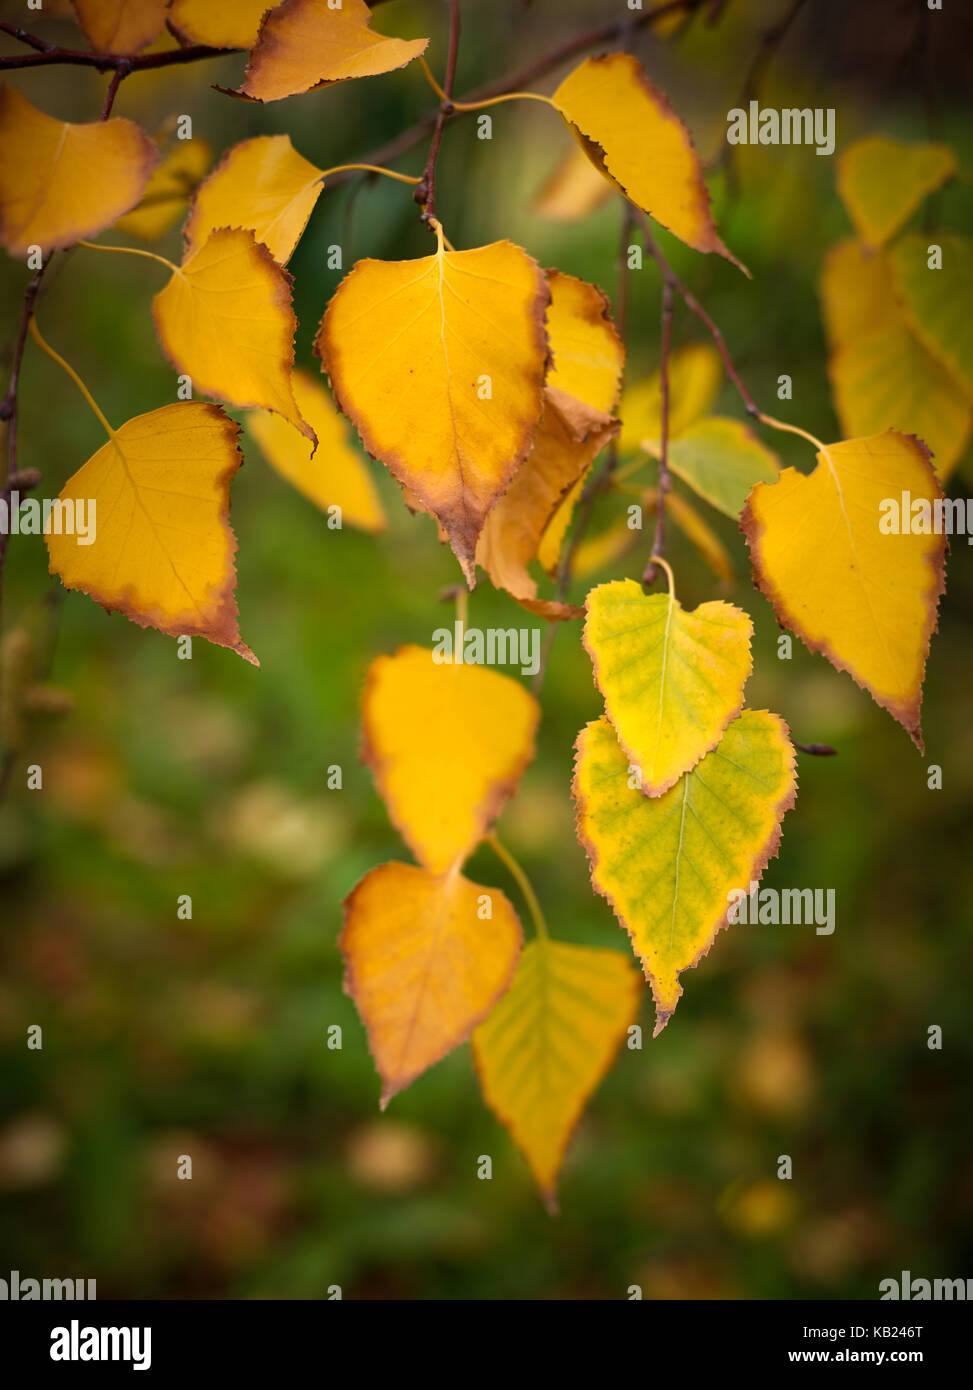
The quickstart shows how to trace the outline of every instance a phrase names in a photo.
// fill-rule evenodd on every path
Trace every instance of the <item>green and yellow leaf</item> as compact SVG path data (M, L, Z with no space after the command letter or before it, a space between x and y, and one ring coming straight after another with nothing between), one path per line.
M925 198L956 172L956 157L947 145L933 143L917 144L873 134L857 141L842 152L837 161L837 188L859 237L870 249L879 249L897 232Z
M936 270L928 267L929 237L912 235L901 238L889 252L895 287L903 303L909 326L928 351L943 364L969 400L973 395L973 330L970 307L973 302L973 238L938 233L935 240L942 253L942 266Z
M762 443L745 423L728 417L709 416L691 425L677 438L670 441L667 453L668 467L710 504L734 519L738 518L752 487L759 482L775 482L779 472L778 457ZM642 446L657 458L659 451L659 440L645 439Z

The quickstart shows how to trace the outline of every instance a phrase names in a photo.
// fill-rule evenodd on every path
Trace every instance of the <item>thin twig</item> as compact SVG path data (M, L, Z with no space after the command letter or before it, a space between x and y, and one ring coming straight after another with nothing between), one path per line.
M670 400L669 363L673 309L673 287L671 281L665 278L662 287L661 342L660 351L660 437L658 501L652 557L643 574L642 584L648 586L654 583L658 573L658 566L654 561L664 556L665 540L665 511L667 495L671 488L671 479L668 465L669 409Z
M436 118L426 166L413 195L415 200L422 209L422 219L427 222L435 216L435 185L436 167L444 128L449 116L453 113L452 94L457 60L460 24L459 17L458 0L449 0L450 14L447 66L442 99Z

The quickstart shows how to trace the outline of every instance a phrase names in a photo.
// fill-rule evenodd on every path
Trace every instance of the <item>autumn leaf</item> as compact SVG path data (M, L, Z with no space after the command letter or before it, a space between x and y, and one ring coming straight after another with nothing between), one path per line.
M796 797L794 753L786 726L777 715L746 709L726 730L718 745L661 798L646 798L633 783L629 761L606 718L588 724L578 736L574 788L579 838L590 859L593 888L608 900L640 958L656 1003L656 1036L668 1022L682 992L679 975L705 957L718 931L727 925L728 895L758 881L767 862L778 852L781 819Z
M473 1035L474 1057L484 1098L524 1154L551 1212L557 1211L556 1187L565 1152L585 1105L610 1066L626 1032L637 1017L642 985L633 966L619 952L569 945L541 937L525 946L512 986Z
M271 409L282 415L314 443L313 429L300 417L290 381L296 320L291 305L290 277L248 230L222 230L213 233L199 249L187 257L152 303L159 342L177 372L190 376L195 391L238 406Z
M347 424L337 411L323 385L302 371L294 371L291 381L295 399L302 416L317 436L318 446L315 451L308 439L284 419L267 411L254 411L247 415L247 427L267 460L276 471L323 511L340 507L341 522L371 533L378 533L386 529L385 514L365 462L359 450L348 441Z
M723 601L710 601L687 613L672 593L647 595L636 581L629 579L599 585L587 593L583 641L592 661L596 683L604 698L606 712L631 763L640 770L642 790L650 797L659 797L719 742L725 728L742 710L744 685L752 669L750 645L753 629L748 614Z
M701 164L687 129L672 109L664 93L652 84L639 61L630 54L618 52L587 59L563 80L553 95L553 102L596 167L635 204L687 244L701 252L717 252L745 271L721 240L712 219Z
M253 664L260 664L239 636L235 598L235 539L229 525L229 483L242 462L237 445L239 428L216 404L176 403L130 419L68 481L58 498L78 515L86 507L93 539L86 544L79 534L47 534L50 569L68 589L82 590L110 612L119 611L142 627L152 626L171 636L196 635L231 649Z
M496 888L485 888L464 878L456 869L438 876L415 866L390 861L368 872L345 901L344 927L339 942L345 963L345 991L353 998L367 1030L370 1049L382 1080L381 1107L469 1036L508 987L517 964L522 938L519 921L507 898Z
M429 38L406 40L379 35L370 28L371 13L365 0L344 0L340 8L334 8L325 0L285 0L264 18L239 93L263 102L274 101L340 80L382 74L404 66L425 51Z
M735 575L730 555L717 534L689 501L674 491L670 491L666 498L666 519L671 519L695 549L722 585L728 588L735 582ZM653 495L656 508L658 504L658 492ZM650 516L654 509L646 505L646 511Z
M676 439L708 411L716 397L722 381L722 367L718 352L711 344L693 343L671 352L668 365L669 413L669 440ZM620 408L622 423L620 447L624 454L640 451L644 439L658 439L661 433L661 377L658 371L625 389Z
M738 517L753 486L758 482L775 482L779 471L777 455L764 446L745 423L728 417L710 416L691 425L669 444L667 455L668 467L714 507L734 519ZM659 440L649 439L642 444L652 455L659 456Z
M869 257L856 242L844 241L831 248L821 272L820 295L825 324L833 350L827 366L841 428L851 437L863 437L893 426L902 432L916 434L929 448L940 479L948 479L969 438L973 416L971 405L956 388L953 376L914 334L896 294L888 255L882 252Z
M943 364L968 398L973 397L973 330L970 319L970 305L973 300L973 239L947 234L937 234L937 241L942 253L941 268L929 268L929 237L914 234L900 239L889 253L895 286L902 301L909 326L928 351Z
M559 222L572 223L582 219L612 197L611 187L580 147L576 143L570 147L536 197L532 209L535 214Z
M121 218L116 225L119 232L145 241L155 241L163 235L186 207L193 192L208 168L212 152L205 139L196 138L189 140L175 140L150 178L141 201L132 212Z
M492 508L481 531L476 552L476 562L486 570L495 586L507 590L525 609L552 621L580 616L581 612L574 604L538 597L537 586L527 567L537 554L541 538L556 508L569 488L579 479L619 427L616 420L551 387L546 387L544 410L532 450L505 493Z
M534 755L534 736L540 713L536 700L516 680L480 665L438 663L432 650L406 645L393 656L378 656L369 668L363 705L363 753L394 823L425 869L439 874L462 862L488 830Z
M18 90L3 85L0 89L0 244L14 257L24 257L35 244L44 254L102 231L139 202L159 157L158 150L136 124L120 118L84 124L61 122L36 109Z
M155 40L163 30L166 18L167 0L71 0L79 23L93 50L100 53L133 54Z
M354 423L368 453L386 463L397 480L440 521L472 588L476 542L487 514L529 452L541 414L547 353L543 314L549 295L537 262L507 240L469 251L446 252L441 236L436 255L405 262L360 261L344 279L326 310L315 345L340 407Z
M217 47L250 49L256 41L262 18L267 11L274 8L275 0L172 0L170 11L170 24L188 42Z
M862 241L873 250L881 248L900 228L925 198L956 172L956 159L951 149L943 144L915 144L880 135L872 135L856 141L838 156L836 183L839 194Z
M930 514L942 493L922 442L891 429L880 435L830 444L817 454L817 466L809 476L787 467L774 485L757 484L740 520L749 545L755 583L769 599L780 622L795 632L810 650L824 654L838 670L844 670L906 729L918 749L923 750L920 714L925 665L944 582L943 565L946 542L944 534L891 534L881 525L887 499L899 506L904 493L914 502L922 500ZM904 525L912 520L909 504Z
M198 189L184 233L187 257L198 251L213 232L221 228L241 228L252 232L256 241L266 244L276 262L286 264L299 240L323 188L322 171L299 154L292 146L289 135L258 137L238 143L227 152L217 167Z

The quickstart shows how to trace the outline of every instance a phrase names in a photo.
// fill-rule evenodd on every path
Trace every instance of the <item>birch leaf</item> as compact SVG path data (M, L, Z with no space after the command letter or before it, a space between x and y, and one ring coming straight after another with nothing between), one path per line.
M71 0L79 23L93 50L100 53L133 54L154 41L162 31L166 20L167 0Z
M764 445L744 422L728 417L710 416L696 422L670 442L667 455L669 468L714 507L734 519L738 518L752 487L758 482L773 483L778 476L779 462L776 455ZM657 458L660 446L658 440L645 440L642 445Z
M16 89L0 85L0 244L14 257L25 257L31 245L38 245L44 254L101 232L139 202L160 156L157 148L134 122L118 118L78 125L59 121L38 110Z
M368 453L386 463L398 481L442 524L469 583L473 584L476 543L487 514L529 453L542 409L547 356L544 313L549 293L536 261L506 240L470 251L446 252L441 239L436 255L405 262L360 261L343 280L324 315L315 346L341 409L354 423Z
M348 426L335 407L323 385L302 371L295 371L290 381L301 415L317 436L318 446L316 451L307 438L283 418L266 411L249 412L246 425L270 465L323 512L335 507L340 508L341 522L373 534L384 531L387 523L384 511L361 451L348 440Z
M924 504L931 517L942 493L922 442L891 429L882 434L827 445L809 476L788 467L773 485L757 484L740 520L749 545L755 583L769 599L780 622L796 633L810 650L824 654L838 670L844 670L906 729L919 751L923 750L920 714L925 666L944 583L945 534L891 534L883 522L889 500L898 508L903 495ZM906 526L911 522L911 505L907 505Z
M265 244L278 264L286 264L296 246L323 188L322 171L295 151L287 134L280 135L251 138L232 147L198 190L184 232L187 258L199 250L211 234L221 228L241 228L252 232L256 241Z
M553 102L596 167L635 204L695 250L719 253L740 269L744 269L720 239L712 218L701 164L687 129L672 109L664 93L652 84L642 66L633 55L619 52L588 58L562 81L553 96Z
M473 1035L473 1052L484 1098L525 1156L550 1210L555 1212L557 1180L569 1141L587 1102L609 1068L627 1031L637 1016L642 986L637 973L620 953L539 939L525 946L512 986Z
M370 28L371 12L364 0L344 0L339 8L332 7L327 0L284 0L264 18L239 93L263 102L274 101L340 80L382 74L406 65L425 51L429 39L402 40L377 34Z
M189 42L218 47L250 49L256 41L264 14L273 8L276 0L172 0L170 11L170 23Z
M235 539L229 525L229 485L241 462L237 442L239 427L215 404L176 403L130 419L68 481L58 499L74 509L86 505L94 534L91 544L82 543L79 534L47 534L50 569L69 588L83 591L110 612L119 611L142 627L151 626L172 636L199 635L258 664L238 633L235 597Z
M599 585L588 593L583 641L593 663L596 684L604 697L606 712L631 763L640 770L642 790L650 797L659 797L718 743L725 729L743 707L743 689L753 667L750 646L753 630L749 615L724 601L710 601L687 613L672 593L646 595L636 581L629 579Z
M117 230L126 235L149 242L158 240L185 210L191 196L208 168L212 153L205 139L196 138L184 141L176 139L148 181L141 202L117 222Z
M957 171L956 158L949 146L933 143L915 144L880 135L871 135L855 142L838 156L836 181L839 194L862 241L873 250L882 247L901 227L926 197Z
M577 832L590 860L593 888L608 900L641 960L656 1003L656 1036L668 1021L682 993L681 972L698 964L727 920L730 894L758 881L768 860L778 852L781 819L797 795L794 754L783 720L767 712L746 710L728 726L719 744L662 797L648 799L632 784L628 759L606 718L588 724L578 735L574 790L578 813Z
M391 861L372 870L360 881L345 902L344 926L339 943L346 964L345 991L353 998L367 1030L370 1049L382 1081L381 1106L468 1037L508 987L517 964L522 937L519 921L507 898L497 889L481 887L455 872L437 876L424 869Z
M973 301L973 239L941 233L935 240L942 250L942 268L930 268L928 262L929 237L916 235L904 236L890 249L890 259L896 289L903 303L909 326L927 350L944 365L968 399L973 397L973 329L971 325L970 305Z
M379 656L369 668L363 705L363 755L372 771L391 818L422 865L432 873L443 873L464 860L488 830L534 755L534 738L540 711L536 701L518 681L481 665L437 663L432 650L406 645L393 656Z
M314 442L314 433L299 413L292 391L293 339L297 323L291 305L290 277L248 230L218 230L176 270L167 286L154 297L153 309L159 341L177 372L190 375L195 391L241 407L260 407L276 411Z

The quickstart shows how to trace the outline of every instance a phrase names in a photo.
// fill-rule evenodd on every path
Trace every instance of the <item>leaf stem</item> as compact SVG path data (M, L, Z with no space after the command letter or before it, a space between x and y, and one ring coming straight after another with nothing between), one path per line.
M513 91L479 101L451 101L450 105L454 110L462 112L474 111L511 101L520 100L531 100L543 103L557 111L558 107L551 98L543 94L526 91Z
M321 182L325 182L329 177L344 172L360 171L375 174L380 174L395 180L412 185L418 185L421 180L419 176L410 176L386 169L378 165L363 163L349 163L339 165L324 171L321 177Z
M95 401L87 387L76 371L56 352L44 340L37 327L35 318L31 316L28 327L30 335L40 349L66 372L74 382L112 441L116 439L116 433Z
M527 904L538 938L544 941L550 940L548 929L538 900L527 875L513 855L501 844L494 832L485 836L485 841L500 859L516 882Z
M660 357L660 392L661 398L658 497L655 533L651 559L643 574L642 583L647 586L655 582L658 571L656 562L665 563L661 558L664 552L665 538L665 507L667 495L671 488L671 478L668 466L669 411L670 399L669 364L673 310L673 287L670 279L664 277L662 288L661 340ZM672 571L665 565L669 578L671 596L673 596Z
M800 427L780 421L773 417L760 413L757 418L763 424L778 430L794 434L803 438L813 445L817 451L827 456L827 448L820 440Z
M674 582L674 577L672 569L668 562L659 554L653 553L651 560L652 564L660 566L666 573L668 581L669 593L670 601L675 601L676 597Z
M143 249L100 244L81 239L75 244L97 251L131 255L153 260L165 266L174 274L180 273L180 268L170 261L160 255Z

